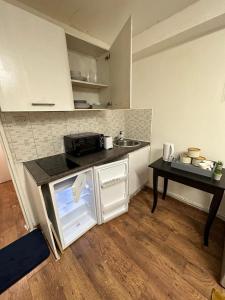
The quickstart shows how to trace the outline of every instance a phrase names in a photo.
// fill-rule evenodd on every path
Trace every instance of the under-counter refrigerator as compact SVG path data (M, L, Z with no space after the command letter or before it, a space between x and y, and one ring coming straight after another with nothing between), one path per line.
M104 223L128 211L128 159L123 159L118 161L87 169L52 182L44 193L49 218L53 226L55 235L60 243L62 249L66 248L95 225Z
M48 210L49 217L56 233L59 237L62 249L64 249L95 225L97 224L96 206L94 188L93 173L93 169L87 169L85 170L63 178L50 183L49 187L51 198L51 202L52 208Z

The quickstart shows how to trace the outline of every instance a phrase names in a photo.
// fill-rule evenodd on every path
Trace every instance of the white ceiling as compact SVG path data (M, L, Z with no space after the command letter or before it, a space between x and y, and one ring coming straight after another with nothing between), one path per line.
M46 0L20 0L18 1L37 10L55 19L82 31L106 43L111 44L125 21L131 14L133 17L133 35L137 35L146 29L176 13L197 1L198 0Z

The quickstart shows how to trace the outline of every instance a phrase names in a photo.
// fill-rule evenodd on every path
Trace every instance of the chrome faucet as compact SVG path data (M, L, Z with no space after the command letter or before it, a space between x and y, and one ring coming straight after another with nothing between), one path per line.
M119 136L118 134L118 139L119 141L123 141L124 139L124 135L123 131L120 131Z

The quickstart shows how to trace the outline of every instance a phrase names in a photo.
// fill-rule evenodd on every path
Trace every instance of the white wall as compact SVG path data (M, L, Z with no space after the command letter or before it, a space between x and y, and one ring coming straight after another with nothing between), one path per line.
M1 183L11 180L11 178L8 167L6 159L5 154L3 151L1 144L0 145L0 183Z
M135 108L153 108L152 129L152 161L161 156L162 144L167 141L175 143L176 151L183 151L189 146L197 146L202 149L202 153L210 159L225 161L225 29L203 37L199 39L133 63L133 104ZM179 184L171 183L168 190L184 200L202 208L208 208L210 196L205 193L184 186ZM225 215L225 201L220 210L220 214Z
M225 27L225 0L199 0L181 11L147 29L133 38L133 59L137 60L147 56L151 53L156 53L156 49L165 49L170 47L173 45L177 45L184 41L189 41L208 33L212 32Z

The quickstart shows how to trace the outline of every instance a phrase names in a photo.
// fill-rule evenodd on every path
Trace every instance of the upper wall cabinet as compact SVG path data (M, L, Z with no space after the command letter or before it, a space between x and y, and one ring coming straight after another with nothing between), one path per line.
M0 0L0 106L2 111L64 111L74 109L69 70L67 51L65 36L63 29L45 20L16 7Z
M132 66L132 23L130 17L115 40L112 46L109 50L103 49L78 39L73 36L66 34L69 62L74 100L78 100L77 107L82 108L84 104L79 100L86 100L89 105L96 109L116 108L123 109L131 108L131 80L132 76L131 72Z

